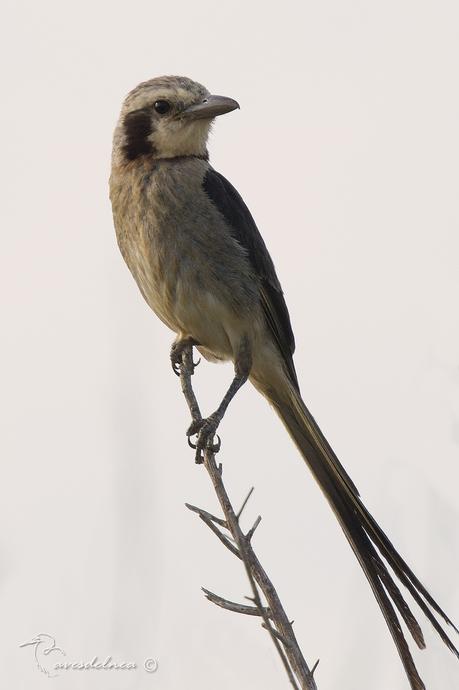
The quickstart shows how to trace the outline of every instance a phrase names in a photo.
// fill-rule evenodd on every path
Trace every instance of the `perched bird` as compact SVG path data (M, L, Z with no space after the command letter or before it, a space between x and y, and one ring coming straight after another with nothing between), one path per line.
M235 371L234 379L219 408L211 416L190 428L188 434L197 433L198 454L213 436L232 397L247 379L267 398L283 422L329 502L371 586L396 645L413 690L424 688L402 631L395 608L420 649L425 646L422 631L388 569L387 564L411 594L447 646L459 657L459 653L439 623L436 616L453 625L398 552L364 505L356 487L334 453L302 399L292 357L295 345L289 314L271 257L248 209L237 190L208 163L207 140L213 118L239 108L233 99L210 94L205 87L187 78L168 76L143 82L126 96L114 134L110 194L118 243L123 256L145 300L164 323L177 335L171 354L174 366L180 365L183 344L192 343L208 360L232 360Z

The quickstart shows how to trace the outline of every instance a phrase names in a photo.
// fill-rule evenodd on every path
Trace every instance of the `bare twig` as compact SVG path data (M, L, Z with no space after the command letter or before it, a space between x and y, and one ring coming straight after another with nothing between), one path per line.
M202 509L187 505L190 510L197 513L200 517L226 547L244 563L252 592L251 600L255 606L235 604L204 589L207 598L223 608L237 612L261 617L263 627L267 630L284 666L291 686L297 690L318 690L313 675L309 669L297 641L291 624L285 612L275 589L252 548L251 539L262 517L258 517L253 526L245 536L239 524L239 518L253 490L251 489L238 513L234 511L222 480L222 466L216 464L214 450L209 446L205 449L203 464L209 475L224 515L224 519L218 518ZM180 373L182 389L190 410L193 421L202 419L198 403L191 384L191 375L193 374L192 345L183 349ZM234 543L218 529L217 524L228 531ZM262 604L260 590L266 599L267 606Z
M246 537L246 539L250 542L252 538L254 533L261 521L261 516L259 515L255 521L251 529L247 532Z
M278 640L279 640L283 643L284 647L288 647L290 645L289 641L284 638L276 629L271 629L270 632L272 632ZM262 626L263 628L268 629L263 621Z
M203 521L214 533L227 548L235 555L239 558L241 558L241 554L236 546L230 542L229 538L224 535L220 531L213 522L203 515L200 515L200 517Z
M311 674L313 675L319 663L320 659L317 659L317 660L314 664L311 670Z
M242 514L243 511L254 490L254 487L251 487L245 499L244 500L242 505L236 516L238 520Z
M259 609L255 606L250 606L233 602L232 602L217 595L204 588L202 588L206 598L215 604L230 611L241 613L248 615L257 616L261 616ZM271 614L269 609L265 607L265 613L269 618Z
M226 521L213 515L207 511L205 511L193 505L186 503L186 507L193 512L197 513L201 516L205 516L212 521L216 523L225 528L227 528Z

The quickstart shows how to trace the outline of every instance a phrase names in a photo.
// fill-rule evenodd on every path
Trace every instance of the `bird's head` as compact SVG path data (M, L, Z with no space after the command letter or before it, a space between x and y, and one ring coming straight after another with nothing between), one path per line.
M181 156L207 156L206 144L211 124L215 117L239 108L238 102L230 98L210 94L204 86L185 77L167 76L155 78L142 83L130 92L124 101L114 137L114 149L115 163L125 163L146 156L157 158L171 158Z
M37 645L41 644L46 643L50 645L55 644L54 638L47 634L41 633L37 635L29 641L26 642L19 645L19 647L23 647L33 645Z

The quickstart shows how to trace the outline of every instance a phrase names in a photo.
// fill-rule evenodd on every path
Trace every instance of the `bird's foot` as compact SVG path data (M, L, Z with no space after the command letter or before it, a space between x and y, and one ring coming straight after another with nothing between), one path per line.
M221 440L216 431L222 418L215 413L206 418L198 420L194 420L187 431L188 443L196 452L195 457L195 462L200 465L203 461L203 454L206 449L210 450L214 454L220 450L221 444ZM196 443L193 443L189 438L197 433ZM215 435L218 442L214 443Z
M181 368L183 364L183 352L187 347L195 345L194 341L188 340L179 340L172 344L170 353L170 357L172 368L175 374L180 378ZM191 374L193 374L195 368L200 364L201 358L196 362L192 361L191 366Z

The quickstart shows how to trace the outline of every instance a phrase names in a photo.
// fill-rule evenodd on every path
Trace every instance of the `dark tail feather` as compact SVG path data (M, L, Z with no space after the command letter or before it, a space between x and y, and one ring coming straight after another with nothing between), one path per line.
M355 486L335 455L295 388L290 385L288 395L276 395L272 390L263 392L273 405L306 461L335 513L348 540L368 580L384 616L398 651L413 690L423 690L425 686L419 676L399 622L394 605L403 619L409 631L419 648L426 647L420 626L403 597L384 562L383 557L395 575L408 590L449 649L459 657L459 652L441 626L431 609L458 632L458 630L428 592L396 550L386 535L363 504Z

